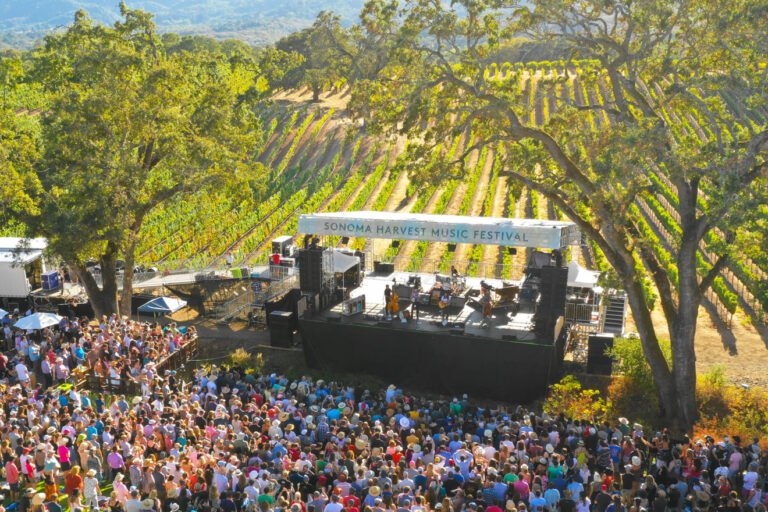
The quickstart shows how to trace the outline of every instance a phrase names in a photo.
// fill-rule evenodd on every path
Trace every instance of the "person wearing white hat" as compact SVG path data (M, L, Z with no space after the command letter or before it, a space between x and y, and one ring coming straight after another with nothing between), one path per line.
M85 501L85 505L95 510L99 508L99 504L98 500L101 493L98 479L96 477L96 471L93 469L89 469L83 481L83 497Z

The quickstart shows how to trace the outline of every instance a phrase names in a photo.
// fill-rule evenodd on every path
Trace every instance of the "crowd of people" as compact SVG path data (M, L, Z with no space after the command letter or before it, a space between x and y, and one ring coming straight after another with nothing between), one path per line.
M4 350L0 357L0 379L5 378L10 372L22 387L44 391L50 387L70 382L74 373L81 372L107 379L116 388L122 382L134 382L141 388L141 394L148 394L153 378L157 377L155 369L158 362L181 348L196 336L195 328L178 327L174 322L162 327L159 323L140 322L114 315L99 321L90 321L86 318L63 318L59 324L46 329L25 331L12 327L23 316L17 311L2 318Z
M675 438L666 430L656 432L622 418L609 423L532 413L520 407L480 407L465 396L442 401L401 392L393 385L385 389L362 389L305 377L294 380L278 374L258 374L235 367L201 367L185 385L170 376L151 375L151 351L143 343L156 336L164 340L176 339L172 328L140 328L137 324L113 319L93 329L83 324L63 324L59 333L42 333L47 347L70 362L95 366L123 359L128 370L148 374L139 396L93 396L58 386L32 385L16 371L7 372L0 412L0 446L6 490L6 510L55 512L106 509L116 512L237 511L286 512L564 512L765 511L768 458L756 439ZM99 357L86 357L100 345ZM32 362L28 350L22 358Z

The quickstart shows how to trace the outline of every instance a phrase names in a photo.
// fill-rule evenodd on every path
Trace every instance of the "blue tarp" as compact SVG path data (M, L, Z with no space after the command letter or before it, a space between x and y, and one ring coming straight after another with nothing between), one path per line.
M187 302L176 298L166 297L159 297L148 302L138 308L139 313L168 314L176 312L186 306Z

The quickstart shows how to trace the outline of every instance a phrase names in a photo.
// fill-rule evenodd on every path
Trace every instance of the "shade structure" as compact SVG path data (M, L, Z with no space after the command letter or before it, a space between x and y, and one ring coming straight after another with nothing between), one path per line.
M138 310L141 313L166 314L171 314L181 309L187 305L187 302L183 300L171 297L159 297L152 300L139 307Z
M0 319L1 319L8 315L9 313L1 308L0 309Z
M592 271L580 266L577 262L572 260L569 264L568 268L567 287L590 288L594 288L599 280L600 272Z
M59 324L64 317L51 313L35 313L18 320L14 325L15 328L26 330L38 330Z

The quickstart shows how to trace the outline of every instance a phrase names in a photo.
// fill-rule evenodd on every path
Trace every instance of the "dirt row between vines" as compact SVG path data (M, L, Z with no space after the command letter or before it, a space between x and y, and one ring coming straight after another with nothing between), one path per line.
M487 151L481 172L481 175L476 186L470 207L467 215L473 217L482 216L484 203L486 197L489 192L489 188L495 156L494 151ZM471 244L457 244L453 257L456 266L460 273L466 273L470 263L468 259L475 245ZM495 193L495 191L490 191L490 193Z

